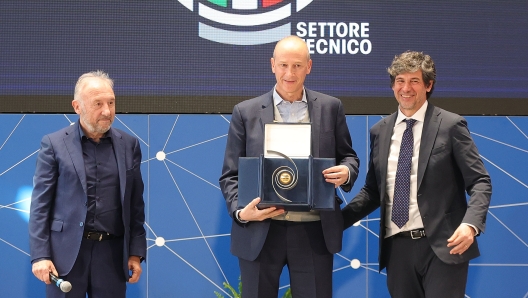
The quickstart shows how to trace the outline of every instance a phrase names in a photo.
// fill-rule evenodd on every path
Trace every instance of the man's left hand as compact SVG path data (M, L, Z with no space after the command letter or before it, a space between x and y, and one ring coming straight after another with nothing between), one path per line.
M349 168L343 165L337 165L339 166L334 166L324 170L322 173L323 173L326 182L334 184L336 188L345 183L348 181L349 173Z
M140 263L140 257L136 256L130 256L128 262L128 267L132 274L129 279L128 282L130 283L134 283L138 282L139 279L142 272L142 269Z
M469 226L465 224L461 224L455 231L451 237L447 240L448 242L447 247L454 247L450 252L450 254L462 254L471 246L474 241L474 237L475 231Z

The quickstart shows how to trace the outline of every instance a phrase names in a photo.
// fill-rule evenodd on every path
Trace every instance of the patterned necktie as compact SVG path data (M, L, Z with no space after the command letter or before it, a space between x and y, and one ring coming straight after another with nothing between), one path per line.
M403 134L400 150L397 167L394 190L393 206L392 210L391 219L400 229L408 222L409 218L410 181L411 168L413 152L413 145L414 141L412 129L416 121L413 119L406 119L407 126Z

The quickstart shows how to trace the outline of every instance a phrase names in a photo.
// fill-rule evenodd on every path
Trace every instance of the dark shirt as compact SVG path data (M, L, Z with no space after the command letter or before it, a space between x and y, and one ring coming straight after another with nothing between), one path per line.
M106 232L118 236L122 236L124 232L124 228L122 218L122 210L120 198L119 176L116 158L111 137L108 132L101 138L99 143L87 138L81 130L81 141L83 157L85 166L87 186L87 212L85 226L85 231L95 231Z

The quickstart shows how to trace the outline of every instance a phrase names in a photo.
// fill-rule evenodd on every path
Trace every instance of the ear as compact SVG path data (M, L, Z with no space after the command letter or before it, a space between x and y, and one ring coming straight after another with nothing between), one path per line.
M312 64L312 60L311 59L308 61L307 68L307 73L308 75L311 71Z
M271 59L270 57L271 68L273 73L275 73L275 62L273 56Z
M81 110L80 103L79 101L73 100L72 102L72 106L75 112L80 115L81 114Z
M429 84L430 85L426 87L426 91L429 92L430 92L433 86L434 82L431 80Z

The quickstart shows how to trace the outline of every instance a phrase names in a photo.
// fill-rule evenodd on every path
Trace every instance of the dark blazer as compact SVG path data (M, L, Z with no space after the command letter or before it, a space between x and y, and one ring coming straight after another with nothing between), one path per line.
M461 255L452 255L448 253L452 248L447 247L447 240L462 222L474 225L484 233L487 212L491 197L491 181L468 130L466 120L458 115L433 106L429 102L425 116L418 162L418 205L428 240L435 254L444 262L450 264L459 264L480 255L476 239L469 249ZM370 131L370 159L365 185L360 192L343 210L345 229L381 206L379 263L380 261L380 272L387 264L387 253L384 246L386 205L388 198L386 191L387 165L391 138L397 115L394 113L375 124ZM465 192L470 196L468 205Z
M232 218L236 210L241 209L238 205L238 157L257 157L263 154L264 142L264 124L273 123L274 117L273 90L263 95L237 104L234 108L230 124L222 173L219 181L226 203L229 214ZM346 121L342 104L339 99L306 89L308 109L312 125L312 153L313 157L336 158L337 164L348 166L350 173L350 183L342 186L343 191L350 191L358 175L359 161L352 147L352 143ZM241 224L233 219L231 234L231 252L236 256L251 261L256 259L262 248L269 229L270 219L264 221ZM335 211L324 211L320 212L322 226L326 245L329 252L334 253L341 251L342 243L343 219L341 214L339 201L337 198Z
M60 276L67 275L73 266L79 252L87 210L87 203L86 176L79 130L79 122L43 137L37 160L31 204L29 224L29 232L31 261L46 258L52 260ZM120 196L122 207L122 216L124 228L123 271L127 281L129 276L128 271L128 258L132 255L146 258L146 236L144 226L144 217L143 184L140 170L141 154L139 143L137 139L117 129L111 127L110 132L118 167L120 186Z

